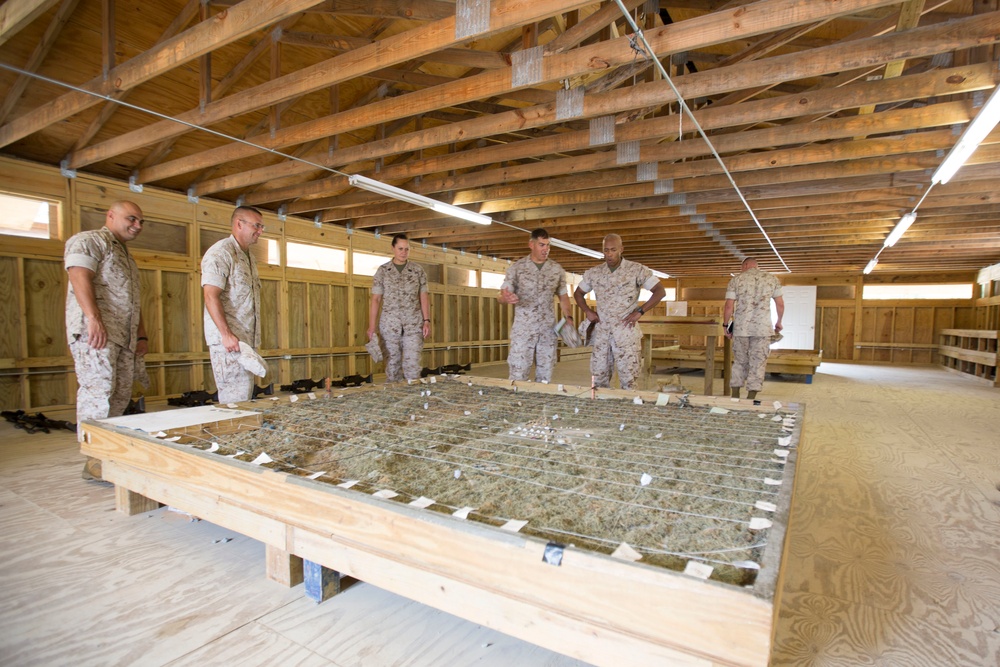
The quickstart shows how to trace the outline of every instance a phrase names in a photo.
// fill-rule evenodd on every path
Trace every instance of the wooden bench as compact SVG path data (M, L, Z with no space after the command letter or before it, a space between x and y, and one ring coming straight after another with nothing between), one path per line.
M821 362L821 350L805 350L779 349L772 350L766 365L766 372L787 374L806 375L806 384L811 384L813 375ZM697 348L685 347L677 348L672 346L664 348L652 348L652 362L669 362L672 367L700 369L704 370L706 365L704 348ZM714 377L723 377L723 369L716 365Z

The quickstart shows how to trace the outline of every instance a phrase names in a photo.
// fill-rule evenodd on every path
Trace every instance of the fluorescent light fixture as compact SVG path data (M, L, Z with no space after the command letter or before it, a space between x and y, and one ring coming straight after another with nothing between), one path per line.
M916 212L909 212L904 214L894 228L887 237L884 242L884 247L892 247L903 235L906 232L916 219Z
M550 237L550 245L573 252L589 257L597 259L604 259L603 252L593 250L552 237Z
M488 216L440 201L357 174L348 175L348 182L352 186L401 201L433 210L439 213L463 219L477 224L488 225L492 224L492 219Z
M666 279L670 278L670 275L666 273L656 270L652 270L653 275L657 277L662 279Z
M946 184L964 164L976 149L982 140L990 133L1000 120L1000 86L996 86L990 97L967 127L956 143L932 176L931 180L932 184Z
M866 266L863 271L864 275L870 274L876 266L878 262L877 258L873 258Z

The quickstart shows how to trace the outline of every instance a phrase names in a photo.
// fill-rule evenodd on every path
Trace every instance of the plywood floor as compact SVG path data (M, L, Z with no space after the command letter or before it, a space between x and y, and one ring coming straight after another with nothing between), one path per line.
M164 509L130 518L116 514L111 485L79 480L81 461L72 433L25 435L0 422L0 665L200 665L475 666L562 667L582 664L361 583L320 606L305 599L300 586L289 590L265 579L263 545L220 528ZM808 403L805 436L798 462L798 485L789 534L792 544L772 665L944 667L998 665L1000 642L1000 391L935 368L896 368L824 363L811 386L797 380L767 382L762 398ZM590 380L584 361L558 365L554 382ZM688 386L701 386L701 376L680 376ZM503 376L505 367L494 367L482 373Z

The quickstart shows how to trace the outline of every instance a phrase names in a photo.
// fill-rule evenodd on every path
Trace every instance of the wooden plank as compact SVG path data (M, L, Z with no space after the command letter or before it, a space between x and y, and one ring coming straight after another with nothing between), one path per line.
M107 77L101 76L77 87L90 91L105 94L116 91L127 90L222 46L246 36L280 19L317 4L317 0L245 0L239 4L138 55L113 69ZM99 103L101 99L83 92L74 91L66 94L0 127L0 147L9 144ZM45 0L45 4L55 4L56 0Z
M0 46L37 18L59 2L59 0L7 0L0 8Z
M302 558L270 544L265 544L266 575L268 579L288 587L293 587L304 582L303 562Z
M938 347L939 355L986 366L997 367L997 355L995 351L984 351L964 349L960 347L942 345Z
M942 329L939 334L955 336L966 338L977 338L997 340L1000 333L1000 331L992 330L955 329Z

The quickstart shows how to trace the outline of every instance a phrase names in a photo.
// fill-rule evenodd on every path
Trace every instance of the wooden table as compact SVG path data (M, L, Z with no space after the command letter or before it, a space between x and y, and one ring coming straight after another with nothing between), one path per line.
M714 379L716 355L718 338L724 335L721 317L717 318L698 316L674 316L644 319L640 324L643 333L642 348L647 386L651 380L652 370L652 337L657 336L704 336L706 340L705 350L706 354L704 387L702 392L709 397L714 394ZM723 395L726 393L731 373L731 344L729 339L724 339L723 352Z

